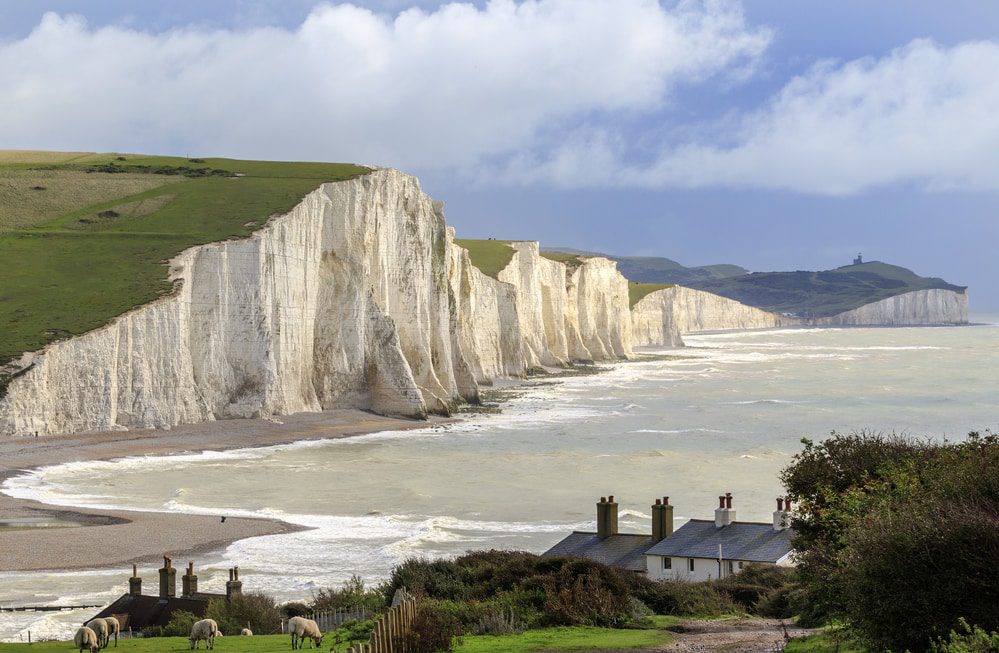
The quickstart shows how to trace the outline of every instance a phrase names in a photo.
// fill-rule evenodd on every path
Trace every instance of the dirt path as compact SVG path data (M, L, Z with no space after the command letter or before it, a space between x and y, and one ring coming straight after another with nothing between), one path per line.
M724 651L728 653L762 653L782 650L787 637L802 637L819 631L796 627L785 621L774 619L759 619L731 618L716 620L686 620L667 629L675 633L674 640L669 644L652 650L658 653L690 653L712 651Z

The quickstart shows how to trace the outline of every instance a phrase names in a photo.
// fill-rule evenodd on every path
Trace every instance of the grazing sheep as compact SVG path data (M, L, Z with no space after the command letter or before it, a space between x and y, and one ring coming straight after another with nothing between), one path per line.
M251 629L247 627L242 629L240 634L242 635L240 636L253 636L253 633Z
M93 630L97 637L98 645L101 647L105 647L108 642L109 627L106 620L102 618L94 618L85 624L85 626Z
M203 619L193 624L190 636L190 649L196 649L200 640L205 640L207 649L213 650L214 646L214 638L222 636L218 628L217 622L211 619Z
M113 634L115 646L117 648L118 638L120 630L120 622L114 617L105 617L104 620L108 626L108 641L105 642L105 647Z
M302 648L302 644L307 637L310 641L310 648L314 647L317 648L321 645L323 634L320 630L318 625L315 621L298 616L289 619L288 624L288 630L291 635L292 650L296 650Z
M82 626L76 632L74 638L74 646L82 653L86 650L89 653L99 653L100 649L95 631L88 627Z

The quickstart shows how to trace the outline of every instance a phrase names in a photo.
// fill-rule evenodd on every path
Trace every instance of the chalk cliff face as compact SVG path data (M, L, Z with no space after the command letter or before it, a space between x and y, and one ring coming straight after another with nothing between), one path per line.
M366 408L385 414L421 416L430 411L446 411L452 400L476 397L477 385L456 339L458 315L448 281L451 240L439 208L421 191L416 179L391 170L380 170L350 181L323 185L286 215L275 219L250 238L190 248L174 260L170 276L180 284L176 294L128 313L99 330L53 345L34 357L34 367L13 381L0 405L0 433L59 433L139 427L166 427L178 423L317 410L341 406Z
M525 372L525 362L516 288L486 275L472 264L467 249L452 244L450 251L449 279L453 296L457 298L457 310L460 317L457 335L459 347L477 383L490 383L494 378L522 376Z
M559 366L576 361L596 361L627 357L632 354L631 333L631 317L628 305L627 280L617 271L615 263L602 257L583 258L571 266L542 257L536 241L518 241L511 244L515 251L509 264L497 274L497 278L515 289L520 317L524 364L528 368L542 365Z
M818 326L911 326L968 324L968 297L966 293L942 289L929 289L905 293L863 306L831 317L814 319L808 323Z
M379 170L353 180L321 185L287 215L273 219L252 237L191 248L172 260L170 275L176 283L176 293L119 317L106 326L24 357L32 366L12 381L0 403L0 434L23 435L154 427L234 417L250 417L353 406L385 414L421 417L430 412L447 412L455 401L476 399L479 384L497 377L520 376L533 365L626 357L631 351L627 283L607 259L589 259L574 270L539 256L537 243L522 243L506 274L513 282L491 279L475 268L444 222L442 208L422 192L415 178L392 170Z
M680 286L676 286L651 293L643 298L632 307L633 334L635 345L660 345L677 346L682 343L681 334L707 331L741 330L773 328L800 324L797 320L749 306L730 299L709 293Z
M442 207L422 192L416 179L394 170L378 170L352 180L322 185L286 215L275 218L251 237L191 248L171 261L170 277L177 284L173 294L127 313L104 327L24 356L22 372L13 379L0 403L0 435L24 435L155 427L235 417L251 417L347 407L368 409L383 414L422 417L429 412L447 413L456 401L476 399L479 385L500 377L516 377L537 366L628 358L634 345L681 346L681 333L791 326L797 321L701 291L676 286L649 294L629 310L628 283L608 258L584 257L567 264L542 257L537 242L515 242L513 259L494 279L478 270L445 224ZM825 325L886 325L966 323L967 295L943 290L928 290L901 295L814 323Z

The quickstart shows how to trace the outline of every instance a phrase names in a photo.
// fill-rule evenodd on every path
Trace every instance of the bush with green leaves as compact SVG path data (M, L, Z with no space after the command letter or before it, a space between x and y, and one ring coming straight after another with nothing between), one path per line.
M708 582L693 583L682 580L653 580L643 577L636 577L633 581L632 595L642 602L657 614L681 616L717 616L734 612L738 609L729 595L719 590L714 583Z
M209 602L206 617L214 619L223 635L238 635L244 627L248 627L257 635L281 633L281 625L284 615L272 597L264 593L236 593L228 599L214 599Z
M745 612L776 618L788 618L792 616L789 594L797 587L796 573L792 568L760 564L749 564L739 573L715 582L715 588L726 594Z
M461 638L464 632L460 619L454 614L453 605L447 605L441 602L430 600L421 602L411 628L406 634L407 648L412 653L434 653L454 651L456 646L461 645Z
M966 441L937 443L866 433L835 437L818 445L809 442L782 475L787 487L801 503L793 521L803 592L788 597L792 607L802 606L803 621L817 621L835 616L845 619L852 631L874 649L922 651L957 627L961 618L987 631L999 629L999 577L995 572L995 561L999 559L999 436L972 432Z
M165 626L161 627L154 626L143 629L143 637L175 637L177 636L189 637L194 623L201 618L192 613L187 611L178 610L171 613L169 621Z
M994 653L999 650L999 632L988 632L977 626L971 626L962 618L959 622L958 630L952 630L947 638L939 638L930 645L930 653Z
M361 609L376 612L384 610L391 600L392 596L386 596L384 587L368 588L360 576L354 575L339 588L329 587L319 589L315 591L309 607L311 611L319 612L342 609L347 610Z

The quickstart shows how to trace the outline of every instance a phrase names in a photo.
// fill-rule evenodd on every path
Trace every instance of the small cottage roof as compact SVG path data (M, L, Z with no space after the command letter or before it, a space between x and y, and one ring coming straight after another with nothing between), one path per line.
M646 567L644 555L653 542L650 535L619 533L600 539L596 533L575 531L545 552L544 556L578 556L611 566L638 572L645 571Z
M647 555L717 559L719 543L724 559L752 562L764 562L775 563L790 552L793 533L791 529L774 530L772 523L737 522L718 528L713 520L691 519L672 534L647 550Z

